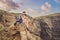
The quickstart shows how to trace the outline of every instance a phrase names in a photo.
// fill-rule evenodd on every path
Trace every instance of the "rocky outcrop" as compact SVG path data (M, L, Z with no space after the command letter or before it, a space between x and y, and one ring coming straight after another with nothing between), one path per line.
M51 36L53 40L60 40L60 36L59 38L60 34L59 35L60 27L60 16L53 16L55 17L50 17L51 22L50 20L51 24L50 22L51 26L49 24L49 27L51 31Z
M25 14L25 12L17 14L18 13L12 13L1 10L0 11L0 40L60 40L60 13L57 15L58 14L54 15L50 15L42 17L38 17L37 19L35 18L30 17L29 15ZM16 22L19 20L20 16L22 17L22 21L24 21L22 23Z
M41 32L40 26L38 21L29 16L24 13L15 14L4 11L1 11L0 9L0 40L41 40L40 35L40 30ZM22 23L16 22L18 21L20 16L22 17L23 21Z
M54 15L45 16L40 18L39 16L38 20L41 26L41 36L42 40L60 40L60 14L58 15L54 14ZM57 14L58 14L58 13L57 12Z

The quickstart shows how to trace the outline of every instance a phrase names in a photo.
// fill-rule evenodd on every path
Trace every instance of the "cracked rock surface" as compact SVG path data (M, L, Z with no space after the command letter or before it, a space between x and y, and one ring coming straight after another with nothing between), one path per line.
M40 38L40 31L42 30L40 29L40 25L37 25L39 24L37 20L35 20L31 17L25 14L21 14L21 13L19 14L10 13L5 11L6 11L0 10L0 40L41 40L41 38ZM19 20L20 15L23 15L21 16L23 20L23 22L21 24L18 22L17 21ZM38 24L37 23L38 23Z

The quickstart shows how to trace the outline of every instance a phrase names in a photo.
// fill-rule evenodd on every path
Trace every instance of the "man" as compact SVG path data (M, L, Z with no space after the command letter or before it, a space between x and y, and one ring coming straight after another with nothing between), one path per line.
M17 22L13 24L16 25L17 23L18 22L21 24L22 22L23 21L21 15L19 19L20 20L16 21Z
M22 17L20 15L20 19L16 22L22 23Z

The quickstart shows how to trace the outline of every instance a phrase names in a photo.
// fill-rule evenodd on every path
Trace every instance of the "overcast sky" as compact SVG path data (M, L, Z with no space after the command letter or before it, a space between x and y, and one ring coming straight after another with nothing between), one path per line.
M14 12L19 12L26 11L27 13L28 14L33 17L45 15L55 13L60 12L60 0L0 0L0 9L3 9Z

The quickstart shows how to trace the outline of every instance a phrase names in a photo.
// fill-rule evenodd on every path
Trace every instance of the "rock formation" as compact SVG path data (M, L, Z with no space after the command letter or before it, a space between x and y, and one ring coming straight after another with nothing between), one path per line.
M39 17L36 19L40 22L41 32L41 36L42 40L60 40L60 13L55 13L57 14L54 14L46 16L42 17L44 16L40 17Z
M50 15L42 17L33 18L26 14L25 15L26 12L25 11L22 13L16 14L18 13L12 13L1 10L0 11L0 40L60 40L60 13L58 14ZM24 21L22 23L16 22L19 20L20 16L22 17L22 21Z
M25 14L25 12L17 14L16 12L16 14L7 12L5 11L0 10L0 40L41 40L40 35L40 30L41 32L40 26L38 21L29 16ZM18 21L20 16L22 17L23 21L21 24L18 22L16 21Z

